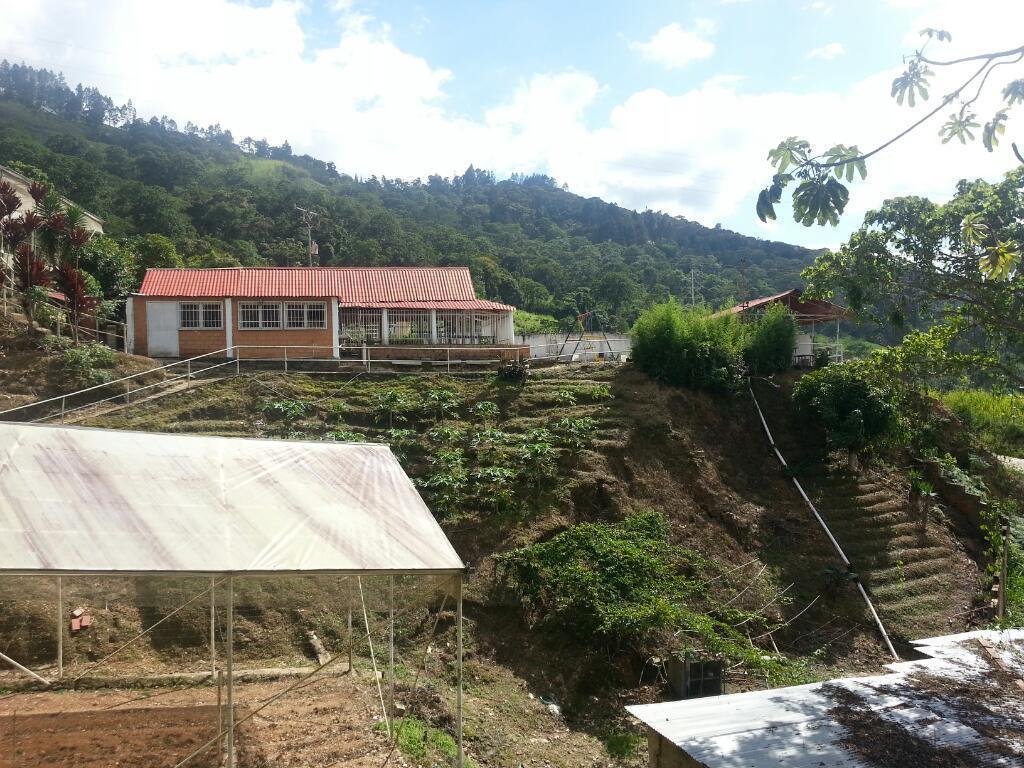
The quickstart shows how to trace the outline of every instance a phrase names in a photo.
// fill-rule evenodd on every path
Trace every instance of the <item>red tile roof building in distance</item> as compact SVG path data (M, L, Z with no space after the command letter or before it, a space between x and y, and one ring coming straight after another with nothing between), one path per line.
M341 307L513 311L515 307L476 298L469 269L465 267L260 267L254 268L169 269L154 268L147 271L137 295L146 296L193 298L272 298L279 299L336 297Z

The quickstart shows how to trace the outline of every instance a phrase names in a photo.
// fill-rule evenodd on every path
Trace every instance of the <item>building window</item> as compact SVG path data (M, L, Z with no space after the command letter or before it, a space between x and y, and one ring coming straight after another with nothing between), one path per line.
M222 326L222 306L218 303L206 303L202 305L202 311L203 327L207 329L220 329Z
M239 306L239 329L256 329L260 328L260 305L255 303L241 303Z
M351 344L378 344L381 340L381 310L371 309L343 308L340 312L340 323L339 336L343 342Z
M307 303L286 303L286 328L326 328L326 305L322 302L311 302Z
M388 316L389 324L389 344L415 344L429 342L431 338L430 319L430 312L421 310L389 310Z
M180 328L185 329L197 329L201 327L200 306L198 303L182 303L179 305L180 317Z
M239 319L238 328L244 330L269 329L277 329L282 327L282 305L276 302L268 303L247 302L239 304Z
M218 329L222 327L222 308L220 303L209 303L181 302L179 308L180 322L178 326L182 329Z
M479 312L451 311L449 312L437 312L438 336L440 342L447 345L496 344L499 315L493 313Z
M266 329L281 328L281 308L280 304L274 303L265 303L260 305L260 327Z

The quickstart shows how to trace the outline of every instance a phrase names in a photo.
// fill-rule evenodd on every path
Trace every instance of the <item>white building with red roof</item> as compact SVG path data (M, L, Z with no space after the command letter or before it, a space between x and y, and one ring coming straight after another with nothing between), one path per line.
M415 348L459 347L461 358L499 357L503 346L515 351L513 317L514 307L477 298L468 267L377 267L371 268L297 267L283 268L148 269L138 292L127 303L128 351L153 357L183 358L222 351L225 357L274 358L340 358L351 350L373 348L374 357L388 359L431 357L416 352Z

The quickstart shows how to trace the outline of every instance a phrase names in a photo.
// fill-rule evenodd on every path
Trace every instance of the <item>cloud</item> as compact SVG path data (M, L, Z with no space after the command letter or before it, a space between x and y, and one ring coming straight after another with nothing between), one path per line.
M659 29L649 40L642 42L631 42L630 47L640 53L644 58L661 64L669 68L681 68L694 61L707 58L713 55L716 45L700 35L712 35L716 29L713 21L702 19L696 22L694 30L688 30L675 21Z
M803 7L804 9L821 13L824 15L830 14L833 10L833 6L824 0L814 0Z
M805 136L818 150L841 142L869 149L896 135L937 99L913 109L898 107L888 94L903 51L892 50L892 67L852 84L808 92L789 85L757 90L750 79L723 74L686 87L639 89L607 101L611 91L593 74L576 69L525 73L513 89L497 94L476 113L454 112L448 97L459 85L456 73L400 48L388 27L351 3L338 4L332 40L311 50L302 25L310 23L304 3L276 0L258 5L216 0L180 0L176 4L129 1L97 3L37 0L4 17L0 30L0 48L7 58L65 71L70 82L95 84L121 104L132 97L140 115L164 114L203 125L219 123L239 138L248 135L278 143L288 138L295 151L334 161L344 173L410 178L461 172L471 163L505 176L513 172L546 172L582 195L597 195L630 207L659 209L710 224L723 220L746 231L818 244L837 243L843 230L805 230L788 221L762 226L753 215L753 199L771 176L765 153L787 135ZM869 179L853 184L845 228L856 225L866 209L891 196L910 193L946 198L959 177L993 177L1010 167L1006 152L987 153L978 145L940 144L937 123L929 123L868 163ZM948 55L1003 47L1024 24L1024 2L1008 8L997 0L973 0L968 9L958 0L913 10L907 38L919 45L918 30L924 26L945 27L955 34ZM693 22L686 34L700 38L714 34L713 22ZM953 79L939 70L932 94L949 93ZM985 96L977 104L979 116L991 115L996 105ZM61 18L68 37L55 42L52 18ZM1002 7L999 26L984 22Z
M806 54L806 58L824 60L832 60L846 53L845 47L840 42L832 42L820 47L813 48Z

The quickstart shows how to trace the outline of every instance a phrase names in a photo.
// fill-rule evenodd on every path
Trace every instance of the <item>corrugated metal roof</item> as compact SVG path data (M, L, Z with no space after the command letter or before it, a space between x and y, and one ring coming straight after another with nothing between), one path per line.
M763 308L772 303L782 303L791 311L798 321L821 321L841 319L850 315L849 310L831 302L822 300L802 300L802 289L792 289L773 295L749 300L717 313L715 315L741 314Z
M1024 630L1003 631L982 631L918 641L917 645L930 658L887 665L894 673L746 693L626 707L628 711L701 764L713 768L843 767L873 768L842 745L850 732L837 720L833 709L841 705L827 686L836 686L859 696L870 710L934 745L969 748L978 756L978 766L1018 766L1024 764L1021 758L993 755L991 743L973 727L967 713L950 705L944 698L914 685L919 675L951 682L953 688L968 679L990 682L992 691L988 706L1020 721L1024 716L1021 692L1013 694L992 671L990 662L982 658L972 641L986 640L996 647L1001 659L1013 668L1018 677L1024 674Z
M442 303L460 303L449 308L512 310L510 306L477 299L469 270L465 267L386 267L372 268L304 267L272 268L157 269L147 270L138 294L166 297L309 298L337 297L341 306L364 307L407 307L439 308Z
M357 573L462 571L463 564L388 446L375 444L288 441L159 434L21 424L0 424L0 571L90 573L120 572L261 573L322 571Z

